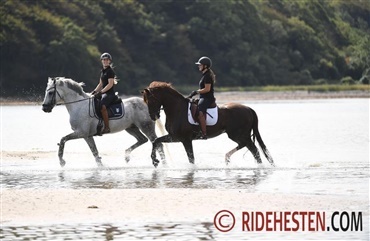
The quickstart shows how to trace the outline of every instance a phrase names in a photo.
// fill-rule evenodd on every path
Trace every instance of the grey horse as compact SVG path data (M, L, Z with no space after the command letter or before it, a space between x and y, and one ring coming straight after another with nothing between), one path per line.
M57 105L61 104L65 105L70 116L70 124L73 132L61 138L59 145L59 149L58 153L60 164L63 167L66 163L63 157L65 143L70 140L82 138L86 141L93 155L98 166L102 166L101 158L99 154L93 137L96 133L99 119L91 114L93 106L93 96L83 91L83 83L79 83L71 79L62 77L48 78L44 100L42 106L42 110L49 113ZM114 120L110 120L110 124L111 134L125 130L137 139L137 142L125 151L125 159L127 163L130 159L130 154L134 149L147 142L148 138L152 143L157 137L155 130L155 122L150 118L147 106L141 98L137 97L134 97L122 100L125 110L125 114L122 118ZM164 155L163 146L161 146L158 151L164 161Z

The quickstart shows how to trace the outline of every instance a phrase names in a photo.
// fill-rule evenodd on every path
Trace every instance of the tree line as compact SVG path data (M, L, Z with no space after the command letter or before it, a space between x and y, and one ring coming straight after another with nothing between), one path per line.
M209 56L213 61L213 69L216 73L218 86L304 85L326 83L338 83L342 80L359 81L366 81L366 76L370 75L370 2L365 0L282 0L278 1L272 0L162 0L158 1L140 0L1 0L0 10L1 84L1 96L43 95L48 76L65 76L87 84L85 91L93 90L98 81L101 65L99 58L102 52L108 52L112 55L116 73L119 80L117 89L122 94L138 94L140 90L154 80L168 81L177 86L197 85L200 75L194 63L202 56Z

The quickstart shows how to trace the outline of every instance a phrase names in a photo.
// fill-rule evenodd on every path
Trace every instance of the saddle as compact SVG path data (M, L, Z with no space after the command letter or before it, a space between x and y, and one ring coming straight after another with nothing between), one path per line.
M124 105L121 98L117 95L116 94L115 99L112 103L112 104L107 107L108 115L109 119L115 120L113 119L119 119L123 117L125 113L124 106ZM98 119L102 119L101 108L101 103L100 105L101 100L98 98L94 98L93 105L94 105L93 109L94 113L94 116Z
M199 113L198 109L198 105L199 99L191 99L189 103L188 118L189 123L192 124L197 125L199 124L198 115ZM206 125L214 125L217 123L218 117L218 109L215 101L214 101L207 110L206 115L205 113Z

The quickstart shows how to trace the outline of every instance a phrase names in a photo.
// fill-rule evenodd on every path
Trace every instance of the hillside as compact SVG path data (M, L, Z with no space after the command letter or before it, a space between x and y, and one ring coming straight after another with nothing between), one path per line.
M321 83L335 83L365 80L364 76L370 75L370 2L366 0L309 0L292 1L288 0L230 0L226 1L196 0L179 1L171 0L160 1L132 0L69 1L63 0L54 1L42 0L33 1L11 0L2 0L0 5L1 89L1 96L43 95L48 76L65 76L86 83L85 91L91 91L98 82L100 67L99 55L104 51L112 54L116 72L120 80L116 89L122 93L135 94L153 80L161 80L171 82L175 85L188 85L197 86L200 76L194 64L200 56L206 55L212 58L218 86L307 85Z

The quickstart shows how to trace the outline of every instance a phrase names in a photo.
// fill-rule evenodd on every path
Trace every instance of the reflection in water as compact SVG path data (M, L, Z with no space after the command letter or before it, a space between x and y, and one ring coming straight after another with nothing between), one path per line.
M0 230L1 232L0 236L1 240L13 240L17 239L24 240L108 240L139 240L143 239L168 240L194 240L195 237L199 240L215 240L217 233L212 223L183 223L179 224L171 223L159 224L151 223L147 224L131 223L129 224L84 224L72 225L58 224L51 226L20 226L16 227L12 226L6 227L3 226ZM228 237L232 238L234 236L230 235Z
M245 232L234 230L231 232L223 233L217 230L211 222L187 222L177 223L167 222L165 223L113 223L89 224L85 223L75 224L62 224L30 226L6 226L2 225L0 229L0 239L5 241L16 240L179 240L177 241L186 240L286 240L287 234L291 240L303 240L312 239L312 232ZM368 240L368 232L342 232L337 236L330 232L319 232L315 234L315 238L322 240Z
M354 167L337 168L333 167L285 168L235 168L179 169L126 168L104 169L80 169L58 170L13 170L0 172L1 181L0 188L11 189L19 189L30 188L34 189L57 188L87 189L91 188L110 189L160 188L227 189L244 189L253 192L286 192L300 194L321 194L325 195L332 194L352 195L353 193L364 194L368 194L368 186L369 170L368 166L361 165Z
M258 184L275 171L272 169L177 169L126 169L121 168L117 169L64 170L56 171L41 170L39 171L15 171L1 172L2 179L1 188L31 188L35 189L52 188L71 188L75 189L88 188L115 189L154 188L230 188L254 189Z
M248 175L244 173L241 173L237 174L236 178L236 182L241 185L251 186L256 187L259 183L260 182L266 179L273 171L272 169L261 170L259 169L254 169L256 170L252 170L252 172L253 174Z
M85 177L77 179L77 176L72 173L63 171L59 173L59 180L67 185L71 188L102 188L106 189L117 188L252 188L251 186L256 185L270 174L273 170L240 170L225 170L225 174L222 170L214 170L210 169L200 170L193 169L187 170L160 170L156 169L152 170L121 170L109 171L97 169L90 173L85 173Z

